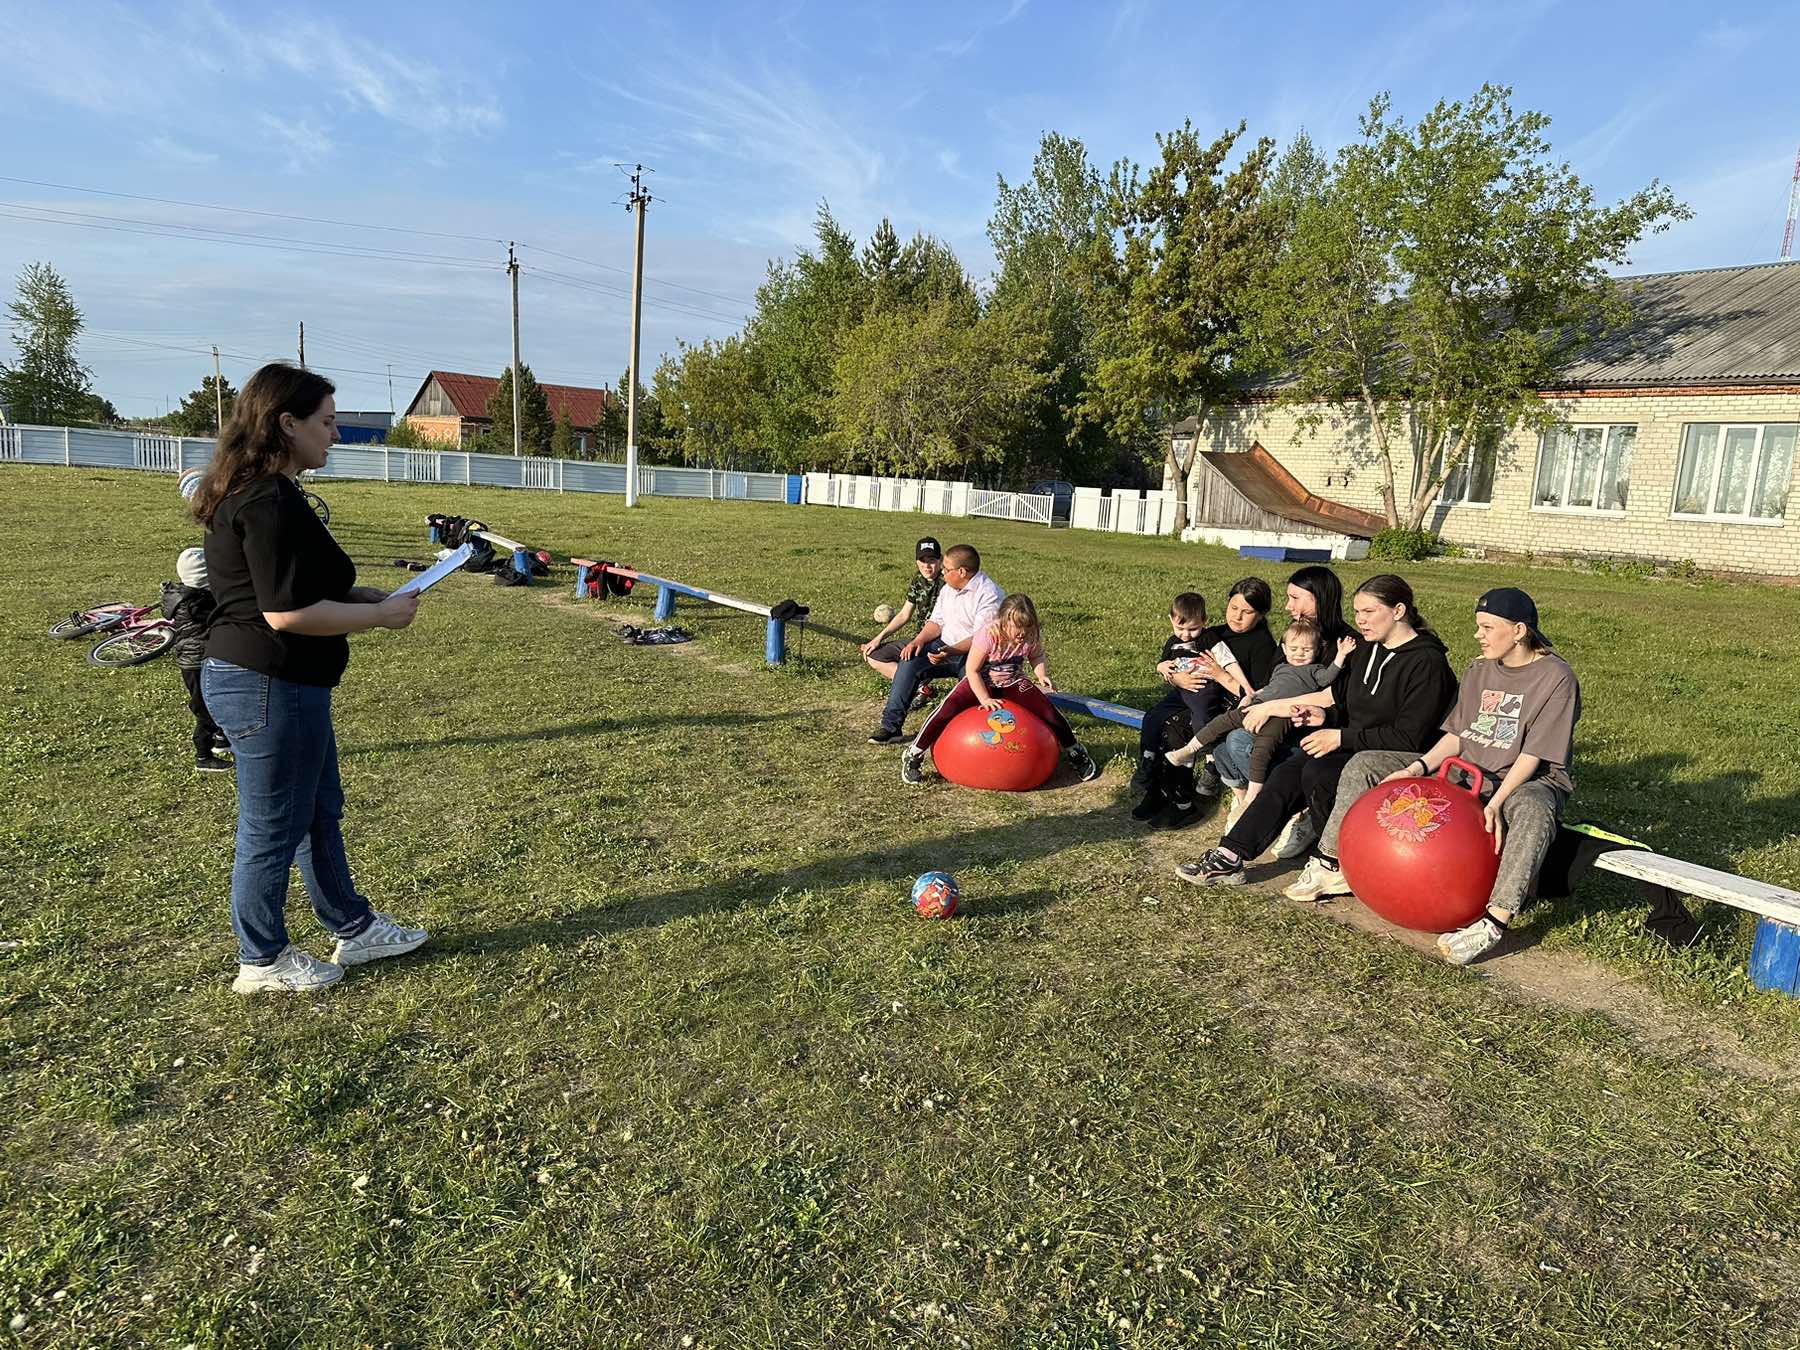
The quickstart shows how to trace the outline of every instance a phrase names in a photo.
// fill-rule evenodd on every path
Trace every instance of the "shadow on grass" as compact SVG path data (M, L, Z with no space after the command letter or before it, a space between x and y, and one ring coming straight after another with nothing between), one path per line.
M455 952L490 954L661 925L687 918L754 907L786 891L829 890L870 880L908 877L937 867L956 872L991 864L1013 864L1046 858L1072 847L1121 839L1130 823L1114 801L1101 807L1029 822L1003 824L926 840L852 852L778 870L714 875L701 884L572 913L565 916L448 937L435 946L440 955ZM1014 890L990 899L976 894L969 901L971 915L1018 914L1043 909L1055 902L1048 889Z
M639 717L606 718L528 729L482 734L453 735L440 738L385 742L340 748L340 757L378 753L404 753L460 747L498 745L561 740L574 737L597 736L613 732L640 732L655 728L709 727L732 728L748 723L793 722L824 714L818 709L778 713L754 713L723 710L697 714L663 714Z

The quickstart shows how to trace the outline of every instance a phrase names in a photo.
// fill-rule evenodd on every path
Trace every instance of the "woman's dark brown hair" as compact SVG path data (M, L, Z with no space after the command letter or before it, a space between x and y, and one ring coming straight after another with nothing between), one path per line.
M220 504L232 492L249 481L280 470L292 450L279 422L283 412L303 421L315 414L325 399L336 391L333 383L315 373L284 362L267 364L250 377L236 398L230 416L194 495L192 513L198 521L209 526Z
M1404 579L1394 574L1378 574L1367 579L1357 588L1357 594L1369 594L1389 608L1405 607L1404 621L1418 632L1431 632L1431 625L1417 609L1413 589Z

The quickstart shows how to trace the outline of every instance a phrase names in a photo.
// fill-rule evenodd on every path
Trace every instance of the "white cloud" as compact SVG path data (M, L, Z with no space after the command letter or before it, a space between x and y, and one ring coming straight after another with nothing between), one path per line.
M305 173L315 168L330 156L335 147L329 135L321 128L302 118L291 119L280 118L264 113L257 118L267 141L285 158L285 170L290 173Z
M174 167L183 168L206 168L216 165L220 158L217 153L203 150L181 143L166 135L158 134L145 144L144 151L149 158Z

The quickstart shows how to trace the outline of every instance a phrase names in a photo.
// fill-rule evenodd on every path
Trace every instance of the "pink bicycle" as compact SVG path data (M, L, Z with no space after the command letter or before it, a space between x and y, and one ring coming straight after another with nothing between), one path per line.
M88 663L105 668L118 668L142 664L161 654L174 640L174 627L162 614L159 605L138 605L123 603L108 603L74 613L50 627L49 636L56 639L71 640L99 633L107 634L87 654Z

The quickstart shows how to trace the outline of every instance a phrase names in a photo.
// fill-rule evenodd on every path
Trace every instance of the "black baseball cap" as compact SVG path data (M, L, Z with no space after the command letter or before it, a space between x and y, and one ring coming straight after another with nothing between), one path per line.
M1554 645L1539 627L1539 615L1535 603L1529 595L1519 588L1503 587L1493 589L1483 594L1476 603L1476 613L1488 613L1507 621L1524 624L1544 647L1550 647Z
M918 540L916 547L916 558L920 560L928 560L935 561L940 560L942 555L939 543L936 538L927 536Z

